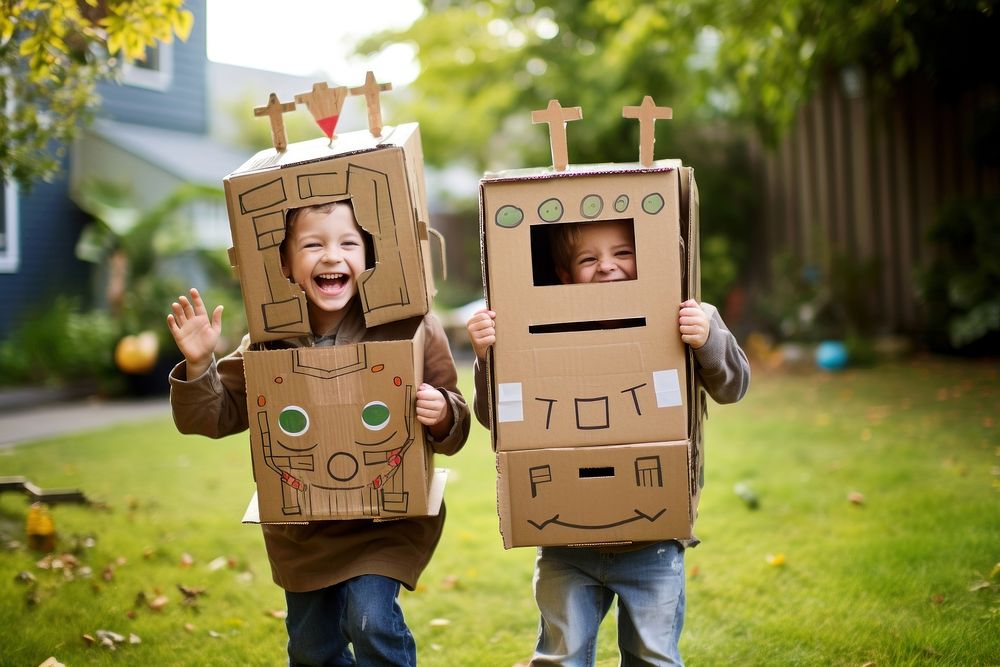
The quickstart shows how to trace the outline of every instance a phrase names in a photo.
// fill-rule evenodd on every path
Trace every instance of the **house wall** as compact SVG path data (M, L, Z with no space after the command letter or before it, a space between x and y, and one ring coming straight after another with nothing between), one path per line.
M888 333L917 333L922 329L922 315L916 289L919 269L930 259L925 236L942 204L956 197L981 197L1000 192L1000 171L976 163L969 155L976 113L996 101L998 91L980 89L955 97L936 96L927 84L916 81L901 82L887 101L877 103L863 93L848 96L841 81L832 80L800 110L795 123L775 149L758 149L764 206L754 256L755 282L762 293L784 277L772 275L771 260L784 251L817 268L829 279L827 261L831 252L845 253L860 260L876 259L879 268L876 282L871 287L871 311L879 318L876 329Z
M173 43L173 59L171 83L163 91L107 82L100 84L98 90L103 100L101 115L116 121L203 134L208 132L208 107L206 95L206 15L205 0L190 0L184 4L196 16L189 39L185 43L175 39Z
M22 321L39 313L60 294L83 297L89 293L89 266L75 258L75 245L85 221L83 214L66 196L66 167L64 163L62 177L51 183L38 182L30 193L21 192L19 206L19 234L20 258L18 271L10 273L0 272L0 340L6 339Z

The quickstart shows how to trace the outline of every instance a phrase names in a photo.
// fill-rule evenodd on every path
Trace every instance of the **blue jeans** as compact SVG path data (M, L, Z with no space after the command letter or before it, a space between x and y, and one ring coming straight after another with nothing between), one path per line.
M622 665L682 665L678 645L684 619L685 605L684 549L677 541L662 541L636 551L607 553L585 547L539 547L534 577L535 599L541 615L537 644L531 666L556 665L567 667L590 667L594 665L598 630L616 595L618 599L618 642Z
M398 581L379 575L363 575L320 590L300 593L286 591L288 646L289 665L384 666L416 665L415 642L404 620L402 611L397 601L400 585Z

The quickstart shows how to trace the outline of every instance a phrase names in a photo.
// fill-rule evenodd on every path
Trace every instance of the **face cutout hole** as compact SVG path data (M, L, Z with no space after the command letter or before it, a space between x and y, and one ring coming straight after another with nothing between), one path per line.
M567 265L575 243L579 242L579 232L587 225L621 225L623 235L632 240L632 249L635 254L635 260L638 265L638 254L635 247L634 221L629 219L577 221L530 226L530 243L533 285L538 286L547 286L563 284L557 272L557 267Z

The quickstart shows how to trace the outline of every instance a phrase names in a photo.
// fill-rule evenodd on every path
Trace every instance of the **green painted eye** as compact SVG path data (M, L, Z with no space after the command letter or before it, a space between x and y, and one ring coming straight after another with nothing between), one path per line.
M664 198L658 192L645 196L642 202L642 208L645 213L652 215L657 213L664 207Z
M362 422L367 429L375 431L383 428L388 424L390 417L390 411L387 405L380 401L372 401L365 405L362 410Z
M627 209L629 202L629 198L626 194L621 194L616 200L614 204L614 208L617 212L622 213Z
M595 194L585 196L581 204L581 216L588 218L593 218L600 214L603 208L603 200L599 195Z
M562 216L564 211L562 203L556 198L551 198L546 200L539 206L538 213L540 218L546 222L557 222Z
M524 219L523 211L517 207L510 205L504 205L498 209L495 218L496 224L501 227L508 228L512 228L518 226Z
M287 407L281 411L278 420L278 424L282 431L291 436L298 436L303 434L309 429L309 418L307 412L301 407L292 405Z

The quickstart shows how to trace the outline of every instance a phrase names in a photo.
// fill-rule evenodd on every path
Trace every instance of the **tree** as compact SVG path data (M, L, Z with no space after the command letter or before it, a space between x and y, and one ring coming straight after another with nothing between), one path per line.
M439 164L470 157L477 168L546 163L547 149L543 129L530 127L528 112L557 97L564 106L583 106L584 120L570 126L570 159L575 162L633 160L638 128L621 118L621 106L638 104L646 93L674 109L674 121L657 124L657 140L681 136L713 119L751 122L766 140L774 140L825 76L849 65L866 70L875 92L887 90L895 80L919 71L941 84L998 79L1000 28L994 0L666 0L423 0L428 10L407 29L377 35L358 46L369 54L397 41L415 45L422 71L401 114L420 120L428 162Z
M142 59L147 47L159 42L170 42L174 36L186 41L193 23L193 14L183 8L183 0L2 0L3 11L0 15L0 71L3 81L0 93L0 178L15 180L27 190L37 180L50 180L58 174L65 146L73 139L81 122L88 120L99 100L95 92L96 81L114 78L120 70L120 63Z

